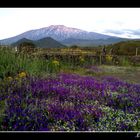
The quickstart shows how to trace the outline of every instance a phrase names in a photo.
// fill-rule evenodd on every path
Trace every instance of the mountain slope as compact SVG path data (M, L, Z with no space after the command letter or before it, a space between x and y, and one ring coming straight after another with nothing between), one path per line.
M67 27L63 25L51 25L51 26L34 30L32 30L28 31L16 36L2 40L0 40L0 43L4 45L9 45L15 42L16 42L21 39L24 38L31 40L38 40L43 38L50 37L60 42L62 42L67 39L71 38L85 40L91 40L95 42L100 39L100 40L104 40L103 41L109 38L116 39L119 37L115 37L107 35L97 33L93 32L89 32L82 30L74 28ZM73 43L72 41L71 43Z

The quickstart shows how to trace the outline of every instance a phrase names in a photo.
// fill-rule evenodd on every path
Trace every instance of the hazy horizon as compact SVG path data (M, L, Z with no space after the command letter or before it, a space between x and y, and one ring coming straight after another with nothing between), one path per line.
M140 38L140 21L138 15L140 15L140 8L0 8L0 20L1 18L0 29L1 33L0 36L0 40L18 35L22 33L27 31L41 28L50 26L51 25L63 25L69 27L81 29L87 31L100 33L119 37L130 38Z

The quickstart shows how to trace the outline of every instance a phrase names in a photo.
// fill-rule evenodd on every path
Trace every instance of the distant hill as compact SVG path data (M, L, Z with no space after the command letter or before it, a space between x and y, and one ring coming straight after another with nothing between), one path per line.
M83 46L83 47L86 46L91 46L106 45L111 44L122 41L128 40L129 39L117 38L110 38L112 37L105 39L96 39L92 40L78 39L71 38L61 41L63 44L70 46L74 45Z
M65 46L59 42L50 37L45 37L47 38L44 38L33 42L37 45L36 46L43 48L54 48L67 47Z
M25 42L33 43L35 46L42 48L54 48L65 47L67 46L65 46L59 42L55 40L50 37L47 37L36 41L27 39L25 38L21 39L16 42L10 45L15 46L17 46L22 43Z
M128 41L124 41L117 43L116 43L112 45L108 45L106 48L109 50L111 48L113 48L115 54L122 55L135 55L136 53L136 48L138 48L138 55L140 55L140 40L130 40Z
M90 46L97 45L95 41L91 40L81 39L69 38L60 42L62 42L62 43L68 46L76 45L79 46Z
M140 40L136 40L132 39L134 40L122 41L118 43L116 43L112 46L117 46L115 45L122 47L132 47L132 46L136 47L140 47Z
M21 39L16 42L10 45L13 46L17 46L22 43L24 42L33 43L34 45L33 41L25 38L23 38Z

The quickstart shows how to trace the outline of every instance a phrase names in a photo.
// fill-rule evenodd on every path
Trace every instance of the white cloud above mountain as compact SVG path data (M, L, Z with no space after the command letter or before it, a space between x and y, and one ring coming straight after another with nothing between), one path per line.
M104 34L116 36L130 38L140 38L140 29L136 29L138 30L134 29L134 30L130 29L116 30L110 29L108 29L104 31Z

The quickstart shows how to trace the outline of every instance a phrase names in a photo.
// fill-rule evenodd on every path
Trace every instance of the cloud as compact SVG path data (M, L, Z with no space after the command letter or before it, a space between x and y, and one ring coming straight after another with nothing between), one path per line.
M130 35L135 37L136 35L140 37L140 30L136 30L140 28L140 20L138 20L138 15L140 15L140 8L0 8L0 17L1 21L0 28L1 33L0 35L0 39L8 38L29 30L36 29L49 26L52 25L57 25L61 24L70 27L78 28L84 30L91 32L96 32L101 33L112 34L118 36Z
M129 31L131 31L133 35L140 35L140 29L134 30L130 30L129 28Z
M124 34L124 31L122 30L118 30L108 29L103 32L105 33L111 33L119 35Z
M131 29L124 29L116 30L112 29L108 29L103 32L106 34L120 37L133 38L140 38L140 29L133 29L135 30Z

